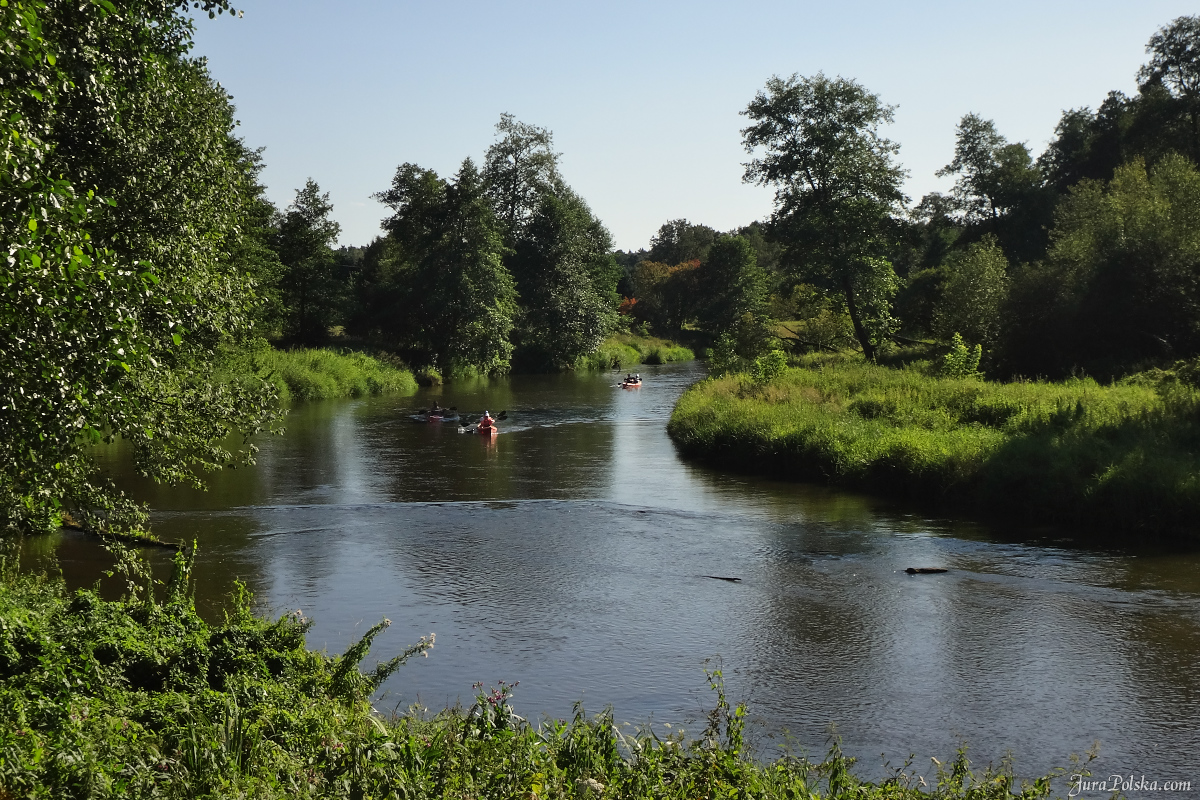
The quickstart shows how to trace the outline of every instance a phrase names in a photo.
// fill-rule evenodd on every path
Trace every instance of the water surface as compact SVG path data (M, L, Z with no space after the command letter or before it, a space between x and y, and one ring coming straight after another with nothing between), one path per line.
M704 674L706 659L720 659L732 698L749 702L757 744L769 753L785 729L807 752L823 753L831 723L867 772L915 753L915 766L928 775L929 755L946 759L963 740L983 763L1011 752L1025 775L1058 766L1100 740L1099 776L1118 772L1200 782L1200 675L1200 559L1195 554L1085 548L1037 532L950 523L852 494L720 472L680 460L664 429L678 393L701 375L699 366L646 367L641 390L619 390L612 375L529 376L428 390L414 398L389 397L298 405L289 416L287 436L265 440L257 467L216 474L207 493L155 487L131 475L118 453L107 464L126 488L153 504L158 534L200 541L200 606L213 615L235 577L248 583L265 610L300 610L316 620L309 643L338 653L384 616L395 623L377 642L372 657L381 659L434 630L438 646L391 678L379 707L470 703L473 682L518 681L516 709L530 718L568 715L577 700L593 711L611 703L619 720L695 723L713 702ZM434 400L472 412L510 410L495 441L408 419L413 410ZM69 582L94 582L105 556L87 539L64 534L56 553ZM908 566L946 566L946 575L908 576Z

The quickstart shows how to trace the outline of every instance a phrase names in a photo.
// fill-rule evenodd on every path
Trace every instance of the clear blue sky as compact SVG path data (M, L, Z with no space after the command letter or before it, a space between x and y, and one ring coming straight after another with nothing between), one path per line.
M587 200L623 250L641 248L664 221L683 217L724 231L770 214L772 191L742 184L741 111L771 75L824 73L854 78L898 108L887 135L901 144L900 159L910 172L907 190L912 199L950 184L933 173L951 159L956 122L968 111L993 119L1006 137L1042 151L1063 109L1098 105L1111 89L1133 92L1146 41L1160 26L1197 9L1180 0L953 2L630 2L388 1L243 0L244 18L198 22L197 53L208 58L212 74L232 93L247 143L266 147L264 180L271 200L285 207L308 176L330 192L345 244L366 244L377 234L385 209L370 197L387 186L398 164L411 161L449 175L467 155L480 161L502 111L553 131L565 179Z

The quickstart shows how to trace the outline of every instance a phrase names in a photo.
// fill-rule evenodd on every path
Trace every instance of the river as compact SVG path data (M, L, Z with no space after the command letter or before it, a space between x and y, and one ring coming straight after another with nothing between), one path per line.
M697 363L644 368L645 386L622 391L609 374L530 376L422 390L421 395L300 404L290 412L286 436L264 439L257 466L215 474L208 492L156 487L132 475L119 452L104 462L128 491L152 503L157 534L200 542L198 603L213 616L235 577L249 585L262 609L276 614L298 609L315 621L309 645L338 653L384 616L395 623L376 642L369 665L433 630L437 647L392 676L378 708L437 707L473 701L472 683L518 682L513 705L528 718L569 715L576 700L593 712L612 704L617 720L699 729L714 700L703 669L721 663L730 697L750 704L750 736L767 756L789 738L796 750L821 756L832 726L868 776L915 754L914 769L929 776L931 755L945 760L965 741L975 762L997 761L1011 751L1021 775L1047 770L1101 742L1093 773L1200 782L1200 556L1194 553L1086 548L1060 534L933 519L886 502L818 487L725 473L681 460L664 429L678 394L703 374ZM27 564L56 558L68 582L77 585L95 582L107 556L91 540L67 533L30 545ZM510 410L495 440L457 433L456 426L415 424L407 415L434 400L472 412ZM908 576L909 566L948 568L945 574Z

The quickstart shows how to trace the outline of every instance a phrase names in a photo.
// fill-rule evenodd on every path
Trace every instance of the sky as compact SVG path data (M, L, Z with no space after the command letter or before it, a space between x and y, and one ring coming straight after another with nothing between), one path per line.
M1041 153L1064 109L1098 106L1112 89L1133 93L1146 42L1157 29L1196 8L1176 0L882 2L865 0L834 2L600 2L484 0L338 0L233 0L244 18L198 19L195 54L207 57L212 76L232 94L246 144L265 148L263 181L272 202L284 209L310 176L330 194L343 245L365 245L377 235L387 210L371 196L389 185L398 165L409 161L451 176L467 156L481 162L502 112L552 131L562 174L610 230L618 249L644 248L664 221L683 218L724 231L770 216L772 189L743 183L742 111L771 76L833 74L856 80L897 109L884 134L900 145L899 161L910 171L905 190L915 204L927 192L947 190L953 181L933 174L952 159L956 123L969 112L994 120L1000 133Z

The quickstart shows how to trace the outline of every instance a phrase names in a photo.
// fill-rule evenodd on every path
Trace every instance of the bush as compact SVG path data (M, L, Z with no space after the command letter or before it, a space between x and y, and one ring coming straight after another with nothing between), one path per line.
M941 372L944 376L954 378L965 378L978 375L978 369L983 353L981 345L977 344L972 348L968 347L961 336L956 331L952 338L950 350L943 359Z

